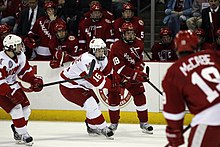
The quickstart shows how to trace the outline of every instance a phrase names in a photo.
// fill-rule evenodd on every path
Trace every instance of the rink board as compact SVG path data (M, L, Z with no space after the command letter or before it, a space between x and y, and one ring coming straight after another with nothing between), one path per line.
M31 103L32 113L30 119L35 120L46 120L69 121L84 121L85 117L85 112L79 107L71 103L62 97L60 93L57 85L52 85L54 86L49 86L44 88L41 92L37 93L26 93ZM149 122L156 124L164 124L165 121L162 115L162 96L154 89L147 83L144 84L146 91L145 93L147 97L147 101L149 114ZM37 74L43 77L45 83L47 83L55 81L59 81L59 74L63 68L67 67L70 63L65 63L64 67L56 69L51 69L49 66L49 62L45 61L31 61L30 64L37 67ZM145 62L145 66L146 65L150 67L150 81L157 87L162 91L161 82L167 70L172 63L168 63L164 62L163 63L155 62ZM134 104L133 105L132 97L129 97L129 99L121 105L121 117L120 122L125 123L138 123L137 115ZM100 92L94 89L100 99L101 103L100 107L107 121L109 121L107 110L107 105L105 102L104 98ZM10 117L0 108L0 119L9 119ZM186 125L191 121L192 116L187 114L186 117ZM26 83L22 83L26 88L30 86ZM125 91L124 97L128 96L126 89Z

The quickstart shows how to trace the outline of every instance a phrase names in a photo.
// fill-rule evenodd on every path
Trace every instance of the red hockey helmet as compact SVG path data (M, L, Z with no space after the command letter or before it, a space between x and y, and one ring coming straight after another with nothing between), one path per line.
M172 34L171 30L167 27L164 27L160 29L160 37L165 36L167 35L172 36Z
M132 23L130 22L125 22L124 24L123 22L121 29L119 30L123 33L127 32L125 31L134 30L135 32L135 29Z
M194 51L196 49L199 42L199 40L196 34L195 33L188 30L189 31L185 30L184 31L180 31L177 33L175 38L174 41L178 52L189 51Z
M215 36L218 37L220 36L220 28L216 31Z
M131 10L134 11L134 6L130 3L124 3L123 6L123 11L127 10Z
M47 1L44 5L44 8L45 10L49 8L55 8L56 6L54 2L50 1L48 3Z
M94 4L90 7L90 11L102 11L102 9L101 5L97 3L98 4Z
M61 30L66 30L66 22L62 20L61 20L57 22L56 21L54 29L55 33L56 33Z
M1 24L0 27L0 35L2 35L10 32L10 28L9 25L5 24Z
M194 31L197 36L205 37L205 32L202 28L198 28Z

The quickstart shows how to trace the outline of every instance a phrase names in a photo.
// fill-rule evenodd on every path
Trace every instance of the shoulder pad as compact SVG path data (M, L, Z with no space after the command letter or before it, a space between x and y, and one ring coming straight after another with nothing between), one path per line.
M107 23L111 23L112 22L108 19L105 19L106 24Z
M67 38L71 41L75 40L75 37L74 36L70 36Z
M144 24L143 20L139 20L138 22L142 27Z

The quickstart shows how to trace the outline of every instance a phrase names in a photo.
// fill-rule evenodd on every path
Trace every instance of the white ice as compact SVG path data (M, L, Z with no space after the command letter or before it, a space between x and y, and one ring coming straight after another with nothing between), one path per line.
M167 143L165 132L165 125L152 125L154 128L154 134L152 135L142 133L140 128L138 124L119 124L118 128L114 136L114 140L110 140L102 136L89 136L86 131L86 125L82 122L58 122L36 121L29 121L28 125L28 129L30 134L34 139L34 143L33 147L164 147ZM6 121L0 120L0 147L22 147L26 145L19 145L15 144L12 136L12 132L10 126L12 121ZM184 135L186 140L189 131ZM182 146L182 147L186 147L186 144Z

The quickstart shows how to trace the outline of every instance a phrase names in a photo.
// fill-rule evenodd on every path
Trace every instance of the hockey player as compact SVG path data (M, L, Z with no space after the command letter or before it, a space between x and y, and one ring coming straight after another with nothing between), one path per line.
M134 103L136 107L137 114L140 122L140 127L144 133L153 134L153 127L148 124L148 111L146 101L146 97L144 93L145 92L143 82L146 82L148 79L148 74L142 71L144 67L143 58L143 53L144 45L142 41L138 38L136 38L134 29L133 24L128 22L123 24L121 29L122 31L122 38L114 43L111 48L110 57L110 62L112 62L113 68L115 72L120 75L121 79L121 86L129 91L134 98ZM111 123L110 127L114 132L117 128L120 117L120 110L119 106L120 102L120 91L113 89L113 90L109 89L108 94L109 110L109 114Z
M134 27L135 29L136 27L136 37L140 38L143 42L144 40L144 23L142 19L136 16L134 16L134 6L130 3L125 3L123 4L122 17L117 19L116 19L113 25L114 26L115 36L115 40L116 40L120 39L121 35L120 29L123 23L128 22L132 23Z
M0 51L4 50L3 49L3 40L5 37L6 36L11 32L10 28L11 27L6 24L0 24Z
M85 52L89 50L89 44L92 39L97 38L102 38L105 42L107 46L107 48L110 48L110 46L114 41L114 35L113 28L111 23L112 22L107 19L103 18L102 10L101 5L97 4L95 4L90 8L91 12L90 18L85 19L80 22L79 27L79 32L78 36L79 42L79 48L83 49L83 52Z
M154 44L151 49L152 55L152 60L155 61L174 61L178 59L175 49L175 45L173 39L171 30L167 27L162 27L160 31L160 41L155 43Z
M43 90L38 86L43 84L42 77L36 77L32 68L29 64L23 52L24 48L21 37L11 34L10 34L5 37L3 41L4 49L0 53L0 90L1 88L0 95L0 105L6 112L10 114L13 123L11 126L14 133L14 138L16 141L16 143L24 143L27 145L33 145L33 138L29 134L27 130L27 125L29 116L31 112L29 105L30 105L29 101L25 94L19 85L19 82L15 79L18 78L23 81L27 82L31 84L31 89L36 92Z
M186 105L189 110L194 116L190 124L192 128L188 140L188 147L219 147L220 143L220 116L219 118L220 110L220 91L219 87L220 83L220 55L217 51L211 50L206 50L198 52L197 51L198 40L197 35L189 31L181 31L176 35L175 42L178 53L180 57L168 70L162 82L162 86L164 90L165 94L163 102L163 113L166 120L167 121L166 134L170 146L176 147L184 144L183 129L183 124Z
M57 68L61 66L62 66L62 64L69 61L73 61L75 56L76 57L79 56L81 54L79 49L78 48L78 40L75 36L71 35L69 35L66 29L66 23L62 20L56 23L54 28L55 34L55 35L49 42L49 49L53 56L53 58L50 62L50 67L53 68Z
M55 3L51 1L45 3L44 8L46 12L47 16L43 16L37 19L33 27L29 33L27 38L24 41L25 44L28 48L33 49L35 50L36 56L35 60L48 60L48 61L53 58L48 46L49 42L49 41L55 34L53 29L54 29L56 22L61 21L61 18L57 17L56 12L56 5L54 4Z
M96 39L91 39L89 47L90 47L89 52L85 52L80 56L73 62L72 62L70 66L62 71L60 75L62 80L67 80L73 78L84 76L88 73L92 60L95 60L95 67L93 72L92 77L84 79L68 82L60 84L60 90L62 95L69 101L83 108L86 112L86 116L87 132L90 134L102 134L108 137L113 136L113 132L108 128L105 120L100 110L98 105L99 101L92 89L97 88L99 89L111 87L111 83L110 79L106 78L107 75L113 71L105 55L106 45L102 39L98 38Z

